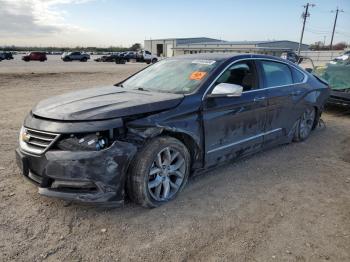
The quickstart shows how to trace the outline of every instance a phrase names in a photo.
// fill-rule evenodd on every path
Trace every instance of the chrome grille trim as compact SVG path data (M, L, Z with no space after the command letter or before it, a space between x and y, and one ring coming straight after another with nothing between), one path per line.
M38 155L45 153L57 140L60 136L59 134L41 131L28 128L22 127L19 140L20 140L20 146L22 150L27 152L30 153ZM23 140L23 136L27 136L27 141Z

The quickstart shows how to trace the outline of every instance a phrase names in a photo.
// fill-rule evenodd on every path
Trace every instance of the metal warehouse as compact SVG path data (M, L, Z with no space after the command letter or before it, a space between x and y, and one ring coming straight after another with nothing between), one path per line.
M173 38L149 40L145 40L144 43L145 50L150 51L158 56L168 57L185 54L208 53L252 53L265 54L277 56L280 56L282 52L289 51L296 51L298 48L298 43L293 41L286 40L272 41L225 41L217 39L202 37L196 38ZM303 44L300 50L308 50L310 46Z

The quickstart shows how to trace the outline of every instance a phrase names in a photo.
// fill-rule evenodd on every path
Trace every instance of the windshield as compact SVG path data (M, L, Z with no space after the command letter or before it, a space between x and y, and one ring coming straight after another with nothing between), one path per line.
M207 78L208 74L219 64L215 61L211 60L172 59L168 59L159 62L149 67L125 81L122 86L129 89L136 89L172 93L177 93L181 94L185 93L189 93L195 90L203 80Z

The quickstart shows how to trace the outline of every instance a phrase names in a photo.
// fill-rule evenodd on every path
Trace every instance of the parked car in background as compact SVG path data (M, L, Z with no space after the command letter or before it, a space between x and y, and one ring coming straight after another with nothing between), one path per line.
M343 55L337 57L333 59L333 62L339 62L337 61L347 60L349 58L350 54L350 50L346 51L342 54Z
M126 59L120 54L122 53L114 53L114 54L102 56L98 58L95 59L96 62L114 62L118 64L124 64L126 63Z
M125 58L128 63L131 59L135 59L136 61L137 57L137 52L135 51L126 51L128 52L124 52L123 57L124 58Z
M47 57L45 52L30 52L26 54L27 55L22 56L22 60L27 61L25 62L34 61L38 61L43 62L47 60Z
M119 56L119 55L117 52L116 54L106 55L99 57L95 59L94 60L94 61L99 62L115 62L116 58L120 57Z
M235 55L223 54L201 54L168 58L146 68L114 86L101 87L68 93L39 102L28 114L19 135L19 147L16 151L17 163L23 175L39 187L39 193L46 196L62 198L67 200L118 206L123 204L126 192L133 201L146 207L156 207L175 198L185 186L191 172L201 171L229 160L247 156L277 145L306 140L317 126L330 92L328 84L287 60L271 56L248 54Z
M150 52L146 50L141 50L136 53L136 61L139 62L146 62L148 64L152 63L156 63L158 61L158 57L154 55Z
M82 52L64 52L61 57L62 60L66 62L69 61L78 61L85 62L89 60L90 59L90 55L86 53Z
M297 55L295 52L289 51L288 52L284 52L281 54L281 58L288 60L294 63L301 63L302 61L302 57Z
M158 61L158 57L154 55L151 52L144 50L143 49L142 54L143 60L148 64L152 63L156 63Z
M10 60L14 59L12 53L10 52L0 52L0 61L3 60Z
M330 97L327 102L329 104L347 107L350 108L350 51L347 53L345 53L341 56L331 61L324 66L318 67L313 71L320 77L328 82L331 88L331 92Z

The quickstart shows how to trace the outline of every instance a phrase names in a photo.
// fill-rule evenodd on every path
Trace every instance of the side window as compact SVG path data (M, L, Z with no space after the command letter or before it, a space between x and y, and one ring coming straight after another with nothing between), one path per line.
M294 83L300 83L304 81L305 75L301 72L295 68L293 67L291 67L291 69L293 77Z
M257 81L256 73L254 65L255 64L251 61L242 61L244 62L239 62L233 65L224 72L219 78L215 84L216 85L222 83L226 83L240 85L243 87L243 91L247 91L251 90L256 89L258 88Z
M150 55L152 54L148 51L146 51L144 52L148 55Z
M289 85L293 84L293 80L291 71L288 65L282 63L269 61L262 61L261 63L265 78L266 87L273 87L278 86Z

